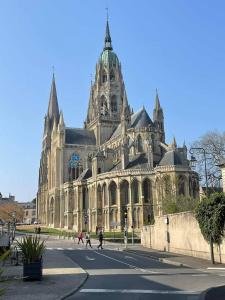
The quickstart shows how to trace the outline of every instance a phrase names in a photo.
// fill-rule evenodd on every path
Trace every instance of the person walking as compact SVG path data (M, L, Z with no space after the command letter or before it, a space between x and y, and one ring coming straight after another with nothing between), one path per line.
M87 248L88 243L91 249L92 247L90 238L90 234L88 231L85 236L86 240L86 248Z
M78 238L78 244L79 244L81 240L84 245L83 236L82 230L80 233L79 231Z
M102 245L103 241L103 235L102 231L100 231L99 236L99 244L97 248L99 249L99 248L103 249Z

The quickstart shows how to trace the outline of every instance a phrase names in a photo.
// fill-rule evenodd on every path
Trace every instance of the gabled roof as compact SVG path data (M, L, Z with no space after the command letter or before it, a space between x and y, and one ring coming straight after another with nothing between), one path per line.
M182 165L183 163L182 164L182 159L179 152L178 152L174 150L170 150L166 152L161 160L159 164L159 166L178 165Z
M150 126L153 126L153 123L147 112L143 106L142 108L131 116L131 128L139 129L142 128ZM121 125L120 123L114 132L112 136L113 137L115 137L121 134Z
M70 144L89 145L96 145L96 141L95 136L93 131L85 130L87 129L73 128L66 128L65 133L65 142L66 144Z

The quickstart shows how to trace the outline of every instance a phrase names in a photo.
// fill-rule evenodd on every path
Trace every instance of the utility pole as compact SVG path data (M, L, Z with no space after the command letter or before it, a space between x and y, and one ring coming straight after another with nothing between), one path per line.
M128 235L127 220L127 209L125 209L124 214L124 219L125 223L124 230L124 245L126 249L127 247L128 239Z

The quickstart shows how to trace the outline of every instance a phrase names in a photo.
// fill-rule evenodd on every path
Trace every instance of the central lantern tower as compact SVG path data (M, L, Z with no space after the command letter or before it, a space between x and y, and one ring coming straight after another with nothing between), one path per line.
M87 117L85 123L85 128L94 131L98 147L99 146L109 139L115 129L121 121L121 115L124 105L127 106L126 110L130 113L130 109L127 101L125 87L121 70L121 65L116 54L113 51L112 43L110 33L108 20L107 19L104 48L96 66L95 82L91 86L89 104Z

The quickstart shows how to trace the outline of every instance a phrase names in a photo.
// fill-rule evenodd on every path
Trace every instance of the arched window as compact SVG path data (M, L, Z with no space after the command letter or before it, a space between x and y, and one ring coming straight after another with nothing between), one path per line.
M143 152L143 146L142 139L140 135L138 135L137 140L137 152Z
M113 70L111 70L110 75L110 81L114 81L115 79L115 75Z
M83 195L82 199L83 211L85 208L85 211L88 207L88 190L84 187L82 190L82 197Z
M115 182L113 180L110 184L109 189L110 205L116 205L117 201L117 187Z
M151 182L150 180L146 178L142 183L142 187L143 199L144 203L150 203L152 200L152 189Z
M78 154L74 153L73 153L69 161L69 176L71 180L76 180L80 175L83 171L82 161L81 160Z
M108 114L108 110L107 103L106 99L104 95L102 95L100 99L100 111L101 115L105 116L106 115Z
M132 202L135 203L139 203L139 188L137 179L136 178L132 181L131 188Z
M115 113L116 111L117 113L117 100L115 95L114 94L111 98L111 112Z
M105 71L103 71L102 76L102 81L104 84L107 80L107 75Z
M125 205L129 204L129 183L125 180L124 179L120 185L120 197L121 205Z
M165 175L163 178L163 187L164 191L163 191L165 196L167 197L167 196L171 195L172 189L170 177L169 175Z
M181 175L178 177L178 194L181 195L185 196L185 177Z

